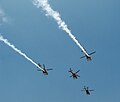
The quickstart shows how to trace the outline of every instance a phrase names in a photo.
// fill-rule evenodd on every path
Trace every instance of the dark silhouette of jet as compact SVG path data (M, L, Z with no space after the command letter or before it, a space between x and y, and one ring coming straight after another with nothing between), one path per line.
M86 93L86 95L90 95L90 91L95 91L93 90L89 90L89 87L84 86L83 90L80 91L85 91Z
M43 63L43 67L39 64L37 65L43 69L44 70L39 69L36 71L42 71L44 75L48 75L48 72L46 71L52 70L54 69L46 69L44 64Z
M81 70L79 70L76 72L72 72L72 71L71 67L70 69L71 70L67 71L73 74L69 77L73 77L75 79L79 79L77 78L81 76L77 75L77 73Z
M86 55L79 58L81 59L86 57L87 61L91 61L92 59L90 55L94 54L95 53L97 52L95 51L89 54L87 53L83 53ZM85 51L86 51L86 50L85 49ZM82 52L83 52L83 51L82 50Z

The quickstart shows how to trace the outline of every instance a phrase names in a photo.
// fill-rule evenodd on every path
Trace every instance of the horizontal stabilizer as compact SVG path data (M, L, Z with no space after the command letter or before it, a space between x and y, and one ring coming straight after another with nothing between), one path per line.
M48 70L54 70L52 69L46 69L46 70L50 71Z

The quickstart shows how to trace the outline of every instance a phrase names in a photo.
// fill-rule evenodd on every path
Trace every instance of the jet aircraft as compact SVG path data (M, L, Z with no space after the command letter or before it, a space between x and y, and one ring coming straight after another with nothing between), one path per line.
M84 86L83 90L80 91L85 91L86 93L86 95L90 95L90 91L95 91L93 90L89 90L89 87Z
M87 61L91 61L92 59L90 55L94 54L95 53L97 52L95 51L89 54L87 53L83 53L86 55L79 58L81 59L85 57L86 57ZM85 49L85 51L86 51L86 50ZM82 50L82 52L83 52L83 51Z
M48 75L48 72L46 71L52 70L54 69L46 69L44 63L42 68L41 64L39 64L37 65L43 69L44 70L39 69L36 71L42 71L44 75Z
M69 76L74 78L75 79L79 79L77 78L81 76L77 75L77 73L81 70L76 71L78 72L73 72L71 68L70 69L68 72L69 72L73 75Z

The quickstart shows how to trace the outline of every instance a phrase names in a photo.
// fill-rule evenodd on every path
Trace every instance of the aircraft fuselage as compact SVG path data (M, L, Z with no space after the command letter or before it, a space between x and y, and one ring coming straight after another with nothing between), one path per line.
M87 95L91 95L90 94L89 90L85 90Z
M42 72L46 75L48 75L48 71L47 73L46 69L42 69L44 70Z
M76 78L77 80L77 75L74 73L72 73L73 78Z
M91 61L93 59L89 56L91 55L85 55L87 59L87 61Z

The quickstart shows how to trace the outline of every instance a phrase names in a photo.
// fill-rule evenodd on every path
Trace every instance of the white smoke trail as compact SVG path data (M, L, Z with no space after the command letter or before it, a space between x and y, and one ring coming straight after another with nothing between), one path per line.
M72 37L72 39L81 49L85 54L89 56L85 50L78 41L68 28L64 21L61 19L60 14L56 11L54 11L48 2L48 0L33 0L33 4L36 6L38 7L36 8L40 8L41 7L44 12L45 10L45 12L47 16L51 16L57 23L59 27L60 28L67 33L70 37L71 39Z
M39 66L37 65L39 64L37 64L30 58L24 53L22 52L18 49L6 39L5 40L1 34L0 36L0 41L2 41L7 45L13 49L13 50L17 52L29 61L36 66L42 70L44 70Z

